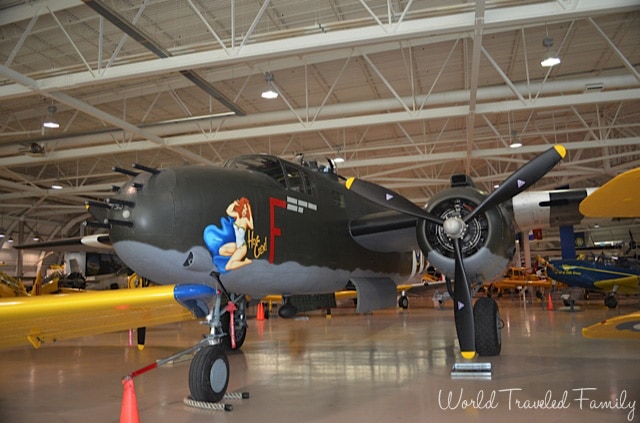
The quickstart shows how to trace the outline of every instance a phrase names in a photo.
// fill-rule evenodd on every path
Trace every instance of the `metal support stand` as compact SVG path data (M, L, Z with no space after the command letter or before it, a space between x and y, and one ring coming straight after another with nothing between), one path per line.
M492 376L492 364L487 362L485 363L455 363L451 370L451 379L458 379L491 380Z

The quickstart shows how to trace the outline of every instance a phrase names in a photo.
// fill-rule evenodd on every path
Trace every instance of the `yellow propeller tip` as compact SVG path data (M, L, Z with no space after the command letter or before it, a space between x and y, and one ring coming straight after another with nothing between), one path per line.
M461 355L462 355L464 359L470 360L474 358L476 353L475 351L461 351Z
M142 351L144 349L144 345L142 344L138 344L137 347L139 351Z
M352 184L355 179L354 177L351 177L347 179L345 185L347 189L350 189Z
M566 149L564 146L560 145L555 145L554 147L555 149L561 157L562 158L564 158L566 155Z

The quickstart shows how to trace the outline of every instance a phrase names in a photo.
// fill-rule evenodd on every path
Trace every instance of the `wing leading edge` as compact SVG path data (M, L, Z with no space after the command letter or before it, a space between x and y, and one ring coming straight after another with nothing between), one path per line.
M0 300L0 348L4 348L31 344L37 349L44 343L84 336L118 331L132 328L165 324L205 316L209 311L216 293L214 288L204 285L184 284L141 288L31 297L19 297Z
M633 294L638 292L638 285L640 280L640 276L634 275L630 275L611 279L602 280L594 282L594 286L602 290L609 291L616 289L617 292L629 294Z

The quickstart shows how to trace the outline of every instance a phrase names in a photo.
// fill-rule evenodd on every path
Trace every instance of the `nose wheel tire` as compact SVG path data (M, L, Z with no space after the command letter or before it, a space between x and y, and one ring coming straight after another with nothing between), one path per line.
M189 386L191 394L191 398L196 401L213 402L218 402L223 399L227 389L229 378L229 366L228 359L222 347L218 345L207 345L199 350L195 355L191 363L189 373Z
M500 330L502 326L497 303L494 299L486 297L481 297L476 302L473 310L475 326L475 340L476 352L482 356L496 356L500 354L501 350L501 337Z

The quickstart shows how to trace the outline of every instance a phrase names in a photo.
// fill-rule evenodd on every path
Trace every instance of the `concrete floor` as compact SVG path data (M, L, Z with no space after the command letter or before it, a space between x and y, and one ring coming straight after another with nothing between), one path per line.
M524 305L516 299L499 299L501 315L504 322L502 355L479 361L493 363L492 380L472 380L451 378L450 369L459 358L450 301L444 309L433 308L430 297L412 298L409 310L387 310L359 316L350 308L335 310L330 320L318 311L296 320L274 318L264 321L251 320L247 340L241 352L230 355L231 378L228 391L250 392L250 399L226 401L233 405L233 411L200 410L184 405L183 400L188 394L188 360L157 368L134 379L141 422L259 422L270 421L333 422L462 421L499 421L598 422L640 421L640 346L637 341L584 339L579 329L618 313L604 308L599 300L574 313L546 310L546 303L536 302ZM147 347L141 352L128 345L128 333L102 335L48 345L38 350L23 348L0 351L0 422L118 422L123 398L122 376L194 344L205 330L196 321L147 329ZM639 307L636 299L620 310L628 313Z

